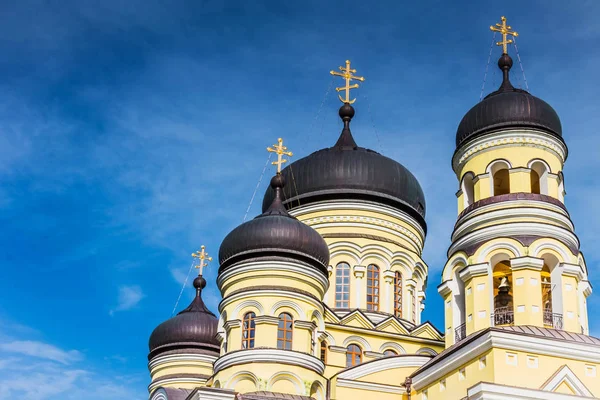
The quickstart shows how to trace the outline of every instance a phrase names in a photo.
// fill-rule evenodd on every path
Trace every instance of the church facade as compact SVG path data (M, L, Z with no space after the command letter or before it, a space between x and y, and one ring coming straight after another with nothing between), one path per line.
M277 154L277 172L265 194L262 214L234 229L221 243L217 283L222 296L217 317L204 306L201 293L207 283L201 275L194 280L196 295L190 306L155 329L149 340L150 400L220 399L265 399L328 400L361 398L382 400L493 399L538 399L559 400L600 397L600 339L589 336L586 299L592 292L578 238L564 203L565 187L562 171L568 152L558 115L547 102L511 85L510 72L513 62L507 51L508 36L517 34L503 21L492 28L502 34L503 53L497 63L503 74L503 84L465 114L458 127L452 164L457 180L457 218L438 290L444 302L445 326L437 328L421 319L429 270L421 255L426 237L425 196L416 178L400 163L357 145L350 128L355 112L349 92L362 80L348 62L333 74L344 78L339 115L345 125L336 143L281 168L289 153L281 141L268 150ZM197 255L202 268L207 257L203 248Z

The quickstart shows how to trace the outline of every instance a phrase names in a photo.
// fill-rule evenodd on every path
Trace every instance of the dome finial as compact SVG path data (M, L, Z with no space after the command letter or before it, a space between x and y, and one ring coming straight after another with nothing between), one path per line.
M517 32L513 31L511 26L507 25L506 19L503 15L501 18L501 23L498 23L494 26L490 26L490 31L498 32L502 34L502 41L495 43L499 46L503 46L503 54L508 54L507 49L507 45L513 43L513 39L507 39L507 34L515 37L519 36Z
M205 246L203 244L200 249L194 253L192 253L192 257L200 259L199 260L199 264L195 267L200 270L198 276L202 276L203 268L207 266L208 262L212 261L212 259L205 250Z
M286 151L287 147L283 145L283 139L278 137L278 143L272 147L267 147L267 151L276 153L278 158L277 161L272 162L272 165L277 165L277 174L281 174L281 165L288 161L285 159L283 159L283 155L286 155L290 157L294 154L290 151Z
M358 88L360 86L357 84L350 85L351 80L356 80L364 82L365 78L363 77L354 76L353 74L356 73L356 69L351 69L350 66L351 63L350 60L346 60L346 66L344 67L340 66L339 68L341 72L331 70L330 74L335 76L339 76L345 79L345 86L336 88L336 91L339 92L343 90L345 91L345 99L338 95L341 102L349 105L354 103L357 100L355 99L350 100L350 89Z

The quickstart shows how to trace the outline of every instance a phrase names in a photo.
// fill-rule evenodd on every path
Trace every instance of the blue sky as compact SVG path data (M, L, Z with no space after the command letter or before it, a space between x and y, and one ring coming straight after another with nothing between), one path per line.
M265 148L282 135L298 158L334 143L341 128L329 72L349 58L367 80L358 91L353 132L358 143L400 161L419 178L427 199L428 237L424 256L431 268L425 317L439 326L443 312L436 288L456 213L456 181L450 166L456 128L464 113L478 101L492 37L488 27L504 15L520 34L518 44L530 91L549 102L559 113L570 153L565 170L567 202L585 253L593 286L598 287L600 207L599 148L600 107L597 98L600 30L598 1L455 2L435 1L407 2L287 2L155 1L18 1L0 6L0 204L0 399L94 399L145 398L149 379L146 368L147 338L155 326L170 316L191 262L189 254L203 243L214 256L224 236L242 220L267 156ZM214 311L220 298L214 284L215 264L205 274L209 283L204 297ZM498 87L499 77L495 63L500 51L494 48L485 93ZM266 178L248 215L258 215ZM593 334L600 335L600 322L591 310ZM194 290L186 289L178 308L187 305ZM512 74L514 83L523 85L517 62ZM590 310L600 306L597 292L590 301Z

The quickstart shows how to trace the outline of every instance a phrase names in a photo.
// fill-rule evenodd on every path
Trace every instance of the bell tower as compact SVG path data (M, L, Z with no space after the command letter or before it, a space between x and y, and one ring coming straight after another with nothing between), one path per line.
M561 122L555 110L546 102L512 85L509 76L513 61L507 47L517 35L502 16L501 22L490 28L503 36L498 44L503 50L497 64L504 76L500 87L467 112L458 127L452 165L458 181L458 214L439 291L445 301L445 329L447 347L473 333L492 326L528 325L588 334L588 324L586 299L591 293L587 270L578 239L564 201L565 194L563 172L568 150L562 136Z

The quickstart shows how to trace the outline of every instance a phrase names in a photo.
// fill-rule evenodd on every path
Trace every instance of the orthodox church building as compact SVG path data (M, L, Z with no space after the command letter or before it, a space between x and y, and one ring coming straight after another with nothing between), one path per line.
M217 316L207 309L201 297L207 282L200 274L194 281L196 296L188 308L156 327L149 339L150 400L293 400L375 399L379 400L498 399L537 399L560 400L600 397L600 339L589 336L586 299L592 292L579 242L564 202L565 189L562 170L568 153L558 115L548 103L510 84L510 72L513 62L506 49L514 33L504 20L491 28L501 34L503 52L497 63L504 77L500 87L468 111L458 125L452 167L456 175L457 218L441 276L432 277L444 302L445 323L437 328L422 319L429 268L422 257L427 228L425 195L413 174L396 161L358 145L350 129L355 112L349 92L362 80L348 62L333 74L344 78L339 114L344 126L336 143L280 168L290 155L282 141L268 150L277 154L277 172L264 196L262 214L230 231L220 246L217 282L222 297ZM196 255L202 268L209 258L203 247Z

